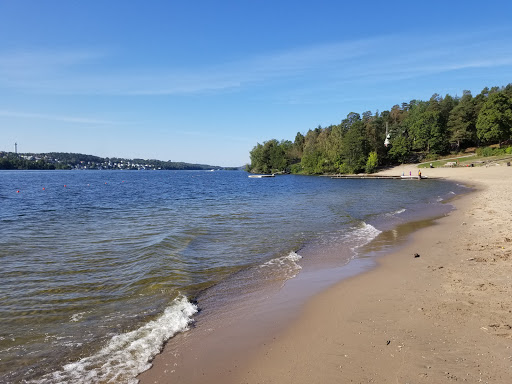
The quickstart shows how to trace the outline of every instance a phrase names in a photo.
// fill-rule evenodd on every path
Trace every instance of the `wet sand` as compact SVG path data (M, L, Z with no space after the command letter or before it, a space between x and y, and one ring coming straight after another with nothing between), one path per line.
M140 376L142 383L366 383L430 383L459 382L512 383L512 232L510 223L512 179L512 167L495 166L487 168L422 169L423 176L442 177L476 187L478 191L454 200L457 210L427 227L414 232L407 243L394 252L377 259L378 268L370 268L375 261L361 260L351 267L353 271L363 272L323 289L318 281L311 281L310 286L320 288L307 303L278 320L264 311L257 316L234 316L238 321L211 332L214 336L200 348L201 343L187 341L194 334L207 333L213 330L201 329L179 336L182 340L170 343L154 362L154 367ZM284 306L288 297L293 297L294 278L278 296ZM417 173L415 166L403 167L383 172L388 174ZM181 350L174 349L172 345L181 345Z

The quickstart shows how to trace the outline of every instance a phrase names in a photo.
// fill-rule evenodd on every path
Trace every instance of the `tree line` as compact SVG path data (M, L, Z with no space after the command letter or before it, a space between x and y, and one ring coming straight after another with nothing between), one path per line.
M0 158L0 170L16 170L20 169L27 170L48 170L63 169L67 169L67 165L57 163L57 164L50 163L44 159L34 160L34 161L22 158L16 155L12 154L8 154Z
M361 114L352 112L339 124L311 129L304 135L299 132L293 141L272 139L256 145L250 152L250 163L247 167L247 171L261 173L286 172L308 174L373 172L378 166L435 159L442 155L462 151L470 147L485 145L508 143L512 136L512 83L502 87L485 88L475 97L469 90L464 90L461 97L433 95L428 101L414 100L395 105L388 111L374 113L367 111ZM388 144L384 145L388 130Z
M125 169L137 169L136 165L141 164L145 166L150 166L154 169L167 170L199 170L222 169L222 167L202 164L193 164L182 162L163 161L154 159L135 159L113 158L104 158L92 155L76 153L53 152L36 154L32 153L27 153L17 154L10 152L0 152L0 170L44 170L67 169L73 169L83 165L87 165L89 169L119 169L116 164L122 164Z

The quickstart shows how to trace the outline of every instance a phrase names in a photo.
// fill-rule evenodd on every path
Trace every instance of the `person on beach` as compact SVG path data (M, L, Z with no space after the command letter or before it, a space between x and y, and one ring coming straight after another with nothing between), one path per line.
M418 177L421 178L421 172L419 169L418 173Z

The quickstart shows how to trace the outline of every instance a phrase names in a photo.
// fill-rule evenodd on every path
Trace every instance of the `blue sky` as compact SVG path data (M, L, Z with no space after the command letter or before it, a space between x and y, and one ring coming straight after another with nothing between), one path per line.
M512 82L512 1L392 1L277 1L113 1L0 0L0 150L13 151L15 141L20 152L77 152L101 156L151 158L226 166L243 165L249 161L249 152L255 144L272 138L293 140L297 132L338 123L350 112L382 111L412 99L427 100L433 93L459 95L467 88L476 95L486 86L501 86Z

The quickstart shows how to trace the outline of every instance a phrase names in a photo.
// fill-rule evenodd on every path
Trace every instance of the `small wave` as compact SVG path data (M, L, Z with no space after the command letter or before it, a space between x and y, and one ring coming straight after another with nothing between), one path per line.
M296 276L302 268L297 262L303 257L292 251L287 255L269 260L260 266L260 268L278 267L280 270L285 270L286 274L286 279L290 279Z
M390 213L387 213L386 216L393 216L398 215L406 211L406 209L399 209L395 211Z
M192 317L197 311L197 306L189 302L184 296L175 299L160 317L131 332L113 336L106 346L95 354L64 366L61 370L48 374L37 380L31 381L30 383L46 384L55 383L84 383L112 382L139 383L135 376L151 367L151 359L160 352L163 344L177 333L187 330L192 321Z
M353 250L353 251L369 243L379 235L382 232L370 224L364 223L363 222L363 226L353 231L350 235L351 239L355 242L354 246L350 248Z
M71 322L77 322L83 319L84 316L86 312L78 312L80 313L73 314L70 319Z

